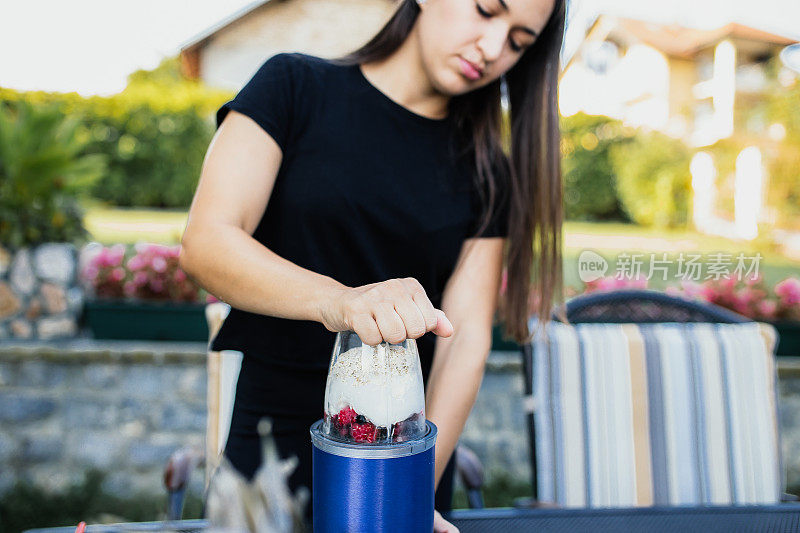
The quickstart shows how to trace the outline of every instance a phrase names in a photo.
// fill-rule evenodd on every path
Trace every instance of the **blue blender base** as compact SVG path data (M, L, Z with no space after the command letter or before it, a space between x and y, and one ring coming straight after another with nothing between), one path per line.
M318 533L341 533L376 532L431 533L433 528L436 426L427 420L428 429L425 436L408 442L376 445L364 445L343 443L332 440L320 432L323 420L319 420L311 426L313 445L313 532Z

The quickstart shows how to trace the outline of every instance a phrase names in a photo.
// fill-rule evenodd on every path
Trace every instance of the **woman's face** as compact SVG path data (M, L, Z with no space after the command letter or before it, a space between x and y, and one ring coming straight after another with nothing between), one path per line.
M555 0L428 0L422 6L417 22L417 32L423 65L435 89L445 94L456 95L468 92L491 83L509 70L535 41L549 19Z

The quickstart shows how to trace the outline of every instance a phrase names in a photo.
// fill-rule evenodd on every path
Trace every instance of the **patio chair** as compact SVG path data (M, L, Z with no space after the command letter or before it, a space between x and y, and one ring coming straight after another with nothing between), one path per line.
M219 466L229 430L237 381L242 361L242 353L237 351L209 351L207 361L207 414L205 476L205 490L207 491L213 471ZM210 336L209 342L213 339L230 311L230 305L220 302L215 302L206 306L206 316Z
M772 325L754 321L720 307L649 290L603 291L580 296L566 302L566 324L555 318L522 348L534 498L515 502L516 506L534 506L543 502L566 507L617 507L662 505L765 504L797 499L783 493L786 485L780 452L775 351L778 334ZM531 331L536 325L535 316L530 321Z
M167 494L167 519L178 520L182 517L185 494L189 480L195 468L201 465L205 467L204 494L207 494L212 474L219 465L230 425L236 383L241 365L242 353L235 351L208 351L207 359L207 410L205 448L200 450L190 446L181 447L172 454L166 462L163 479ZM209 333L209 342L216 334L231 309L226 303L216 302L206 305L205 312Z

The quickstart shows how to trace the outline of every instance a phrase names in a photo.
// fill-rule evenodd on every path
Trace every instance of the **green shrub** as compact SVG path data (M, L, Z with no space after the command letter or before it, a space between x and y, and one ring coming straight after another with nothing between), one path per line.
M795 80L792 86L786 87L778 86L773 88L766 97L765 113L770 123L781 124L785 130L785 137L764 151L769 183L767 190L767 204L774 208L777 215L776 225L787 229L800 230L800 81Z
M565 217L571 220L626 220L615 190L615 177L609 154L611 146L625 141L631 133L619 121L603 116L596 116L579 113L562 119L561 125L562 135L561 146Z
M92 196L117 206L185 208L190 204L200 173L204 156L215 130L214 111L233 95L229 92L209 89L201 83L182 79L176 71L177 65L171 58L153 71L139 71L129 76L129 84L121 93L108 97L95 96L86 98L74 93L21 92L0 88L0 101L12 105L25 101L35 105L55 105L64 114L81 121L84 126L83 139L86 143L84 153L107 155L109 168L91 189Z
M610 150L611 159L616 178L616 191L625 211L632 221L640 225L660 227L678 227L686 225L690 219L691 191L692 193L690 167L691 151L683 142L655 131L640 130L628 142L615 144Z
M500 507L512 507L513 503L516 498L528 497L532 496L532 487L530 481L524 481L512 478L507 472L502 472L492 477L492 481L486 484L482 489L482 493L485 508ZM453 509L468 508L468 503L466 492L461 483L458 483L454 489L453 496Z
M109 154L111 159L108 173L97 184L92 191L94 197L118 206L165 207L188 207L198 181L204 154L213 135L213 128L195 109L156 112L147 104L127 106L122 117L114 113L104 114L103 107L87 110L86 117L92 136L89 149L93 152Z
M86 236L78 201L103 174L106 168L106 158L99 154L85 155L85 133L79 120L61 115L60 106L50 105L35 106L20 100L12 107L0 104L0 244L14 248L54 241L76 243Z

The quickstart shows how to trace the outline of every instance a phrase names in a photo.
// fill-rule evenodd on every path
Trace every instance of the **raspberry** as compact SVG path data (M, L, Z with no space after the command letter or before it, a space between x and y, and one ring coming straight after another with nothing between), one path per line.
M339 424L343 425L347 425L352 423L356 418L357 414L352 408L348 406L340 411L337 416Z
M353 423L351 427L353 439L357 442L366 442L370 443L375 441L375 427L372 423L367 423L363 424Z
M404 421L396 423L393 427L392 434L392 440L396 442L403 442L405 439L405 434L406 430Z

